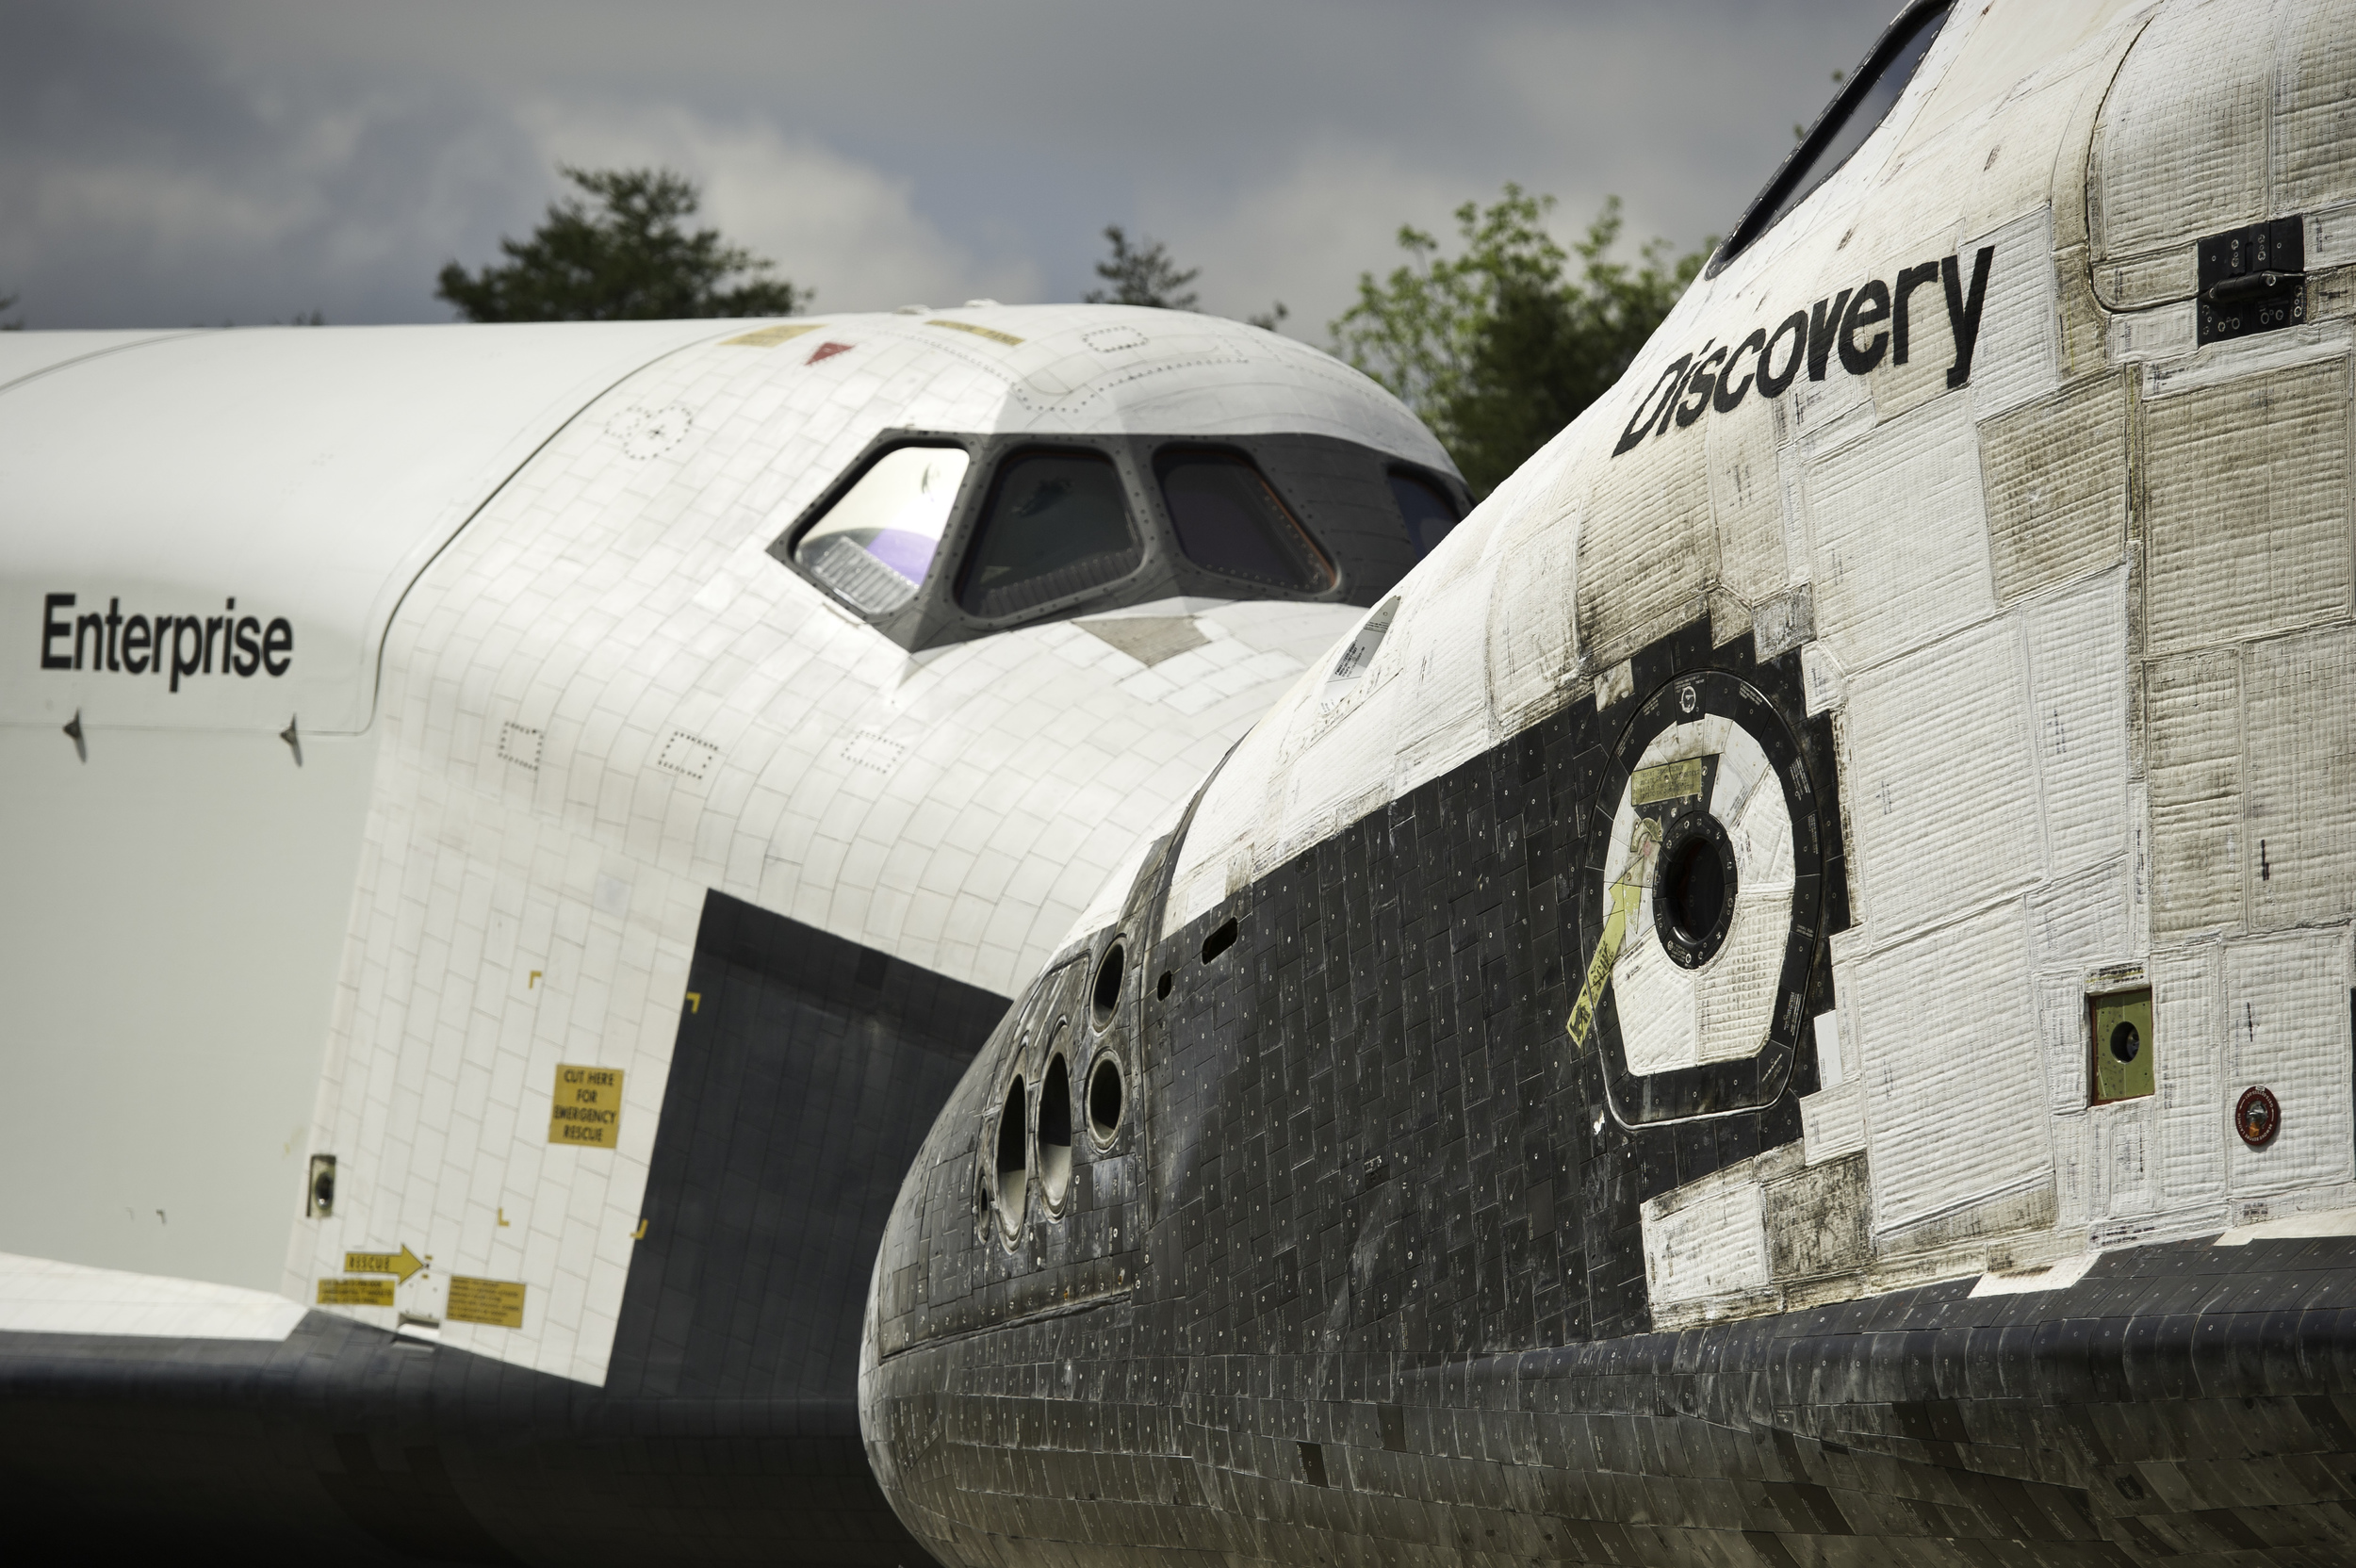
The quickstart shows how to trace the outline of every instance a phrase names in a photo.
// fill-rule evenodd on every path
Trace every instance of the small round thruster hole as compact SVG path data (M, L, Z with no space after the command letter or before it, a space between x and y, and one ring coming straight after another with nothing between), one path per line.
M2132 1021L2120 1021L2112 1030L2106 1046L2114 1059L2121 1064L2132 1064L2138 1056L2143 1047L2139 1031Z
M2277 1098L2268 1088L2251 1086L2243 1092L2233 1114L2235 1131L2245 1144L2253 1149L2266 1147L2279 1135L2282 1112Z
M1101 1031L1111 1022L1118 1005L1125 974L1125 944L1118 939L1107 947L1099 966L1092 989L1091 1018L1095 1027Z
M1099 1147L1109 1146L1118 1135L1123 1115L1125 1095L1121 1072L1115 1059L1109 1055L1099 1055L1090 1072L1087 1099L1087 1108L1089 1130Z
M1005 1237L1010 1244L1021 1232L1028 1184L1027 1134L1028 1101L1024 1080L1019 1074L1011 1080L1001 1110L995 1143L993 1177L990 1193Z

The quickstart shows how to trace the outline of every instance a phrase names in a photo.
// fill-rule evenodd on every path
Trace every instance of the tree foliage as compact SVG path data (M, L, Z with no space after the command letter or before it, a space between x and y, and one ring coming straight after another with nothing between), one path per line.
M492 321L705 318L791 315L810 304L811 292L772 274L776 266L708 228L688 232L681 224L700 208L700 190L695 183L671 170L586 170L559 165L563 176L599 205L594 207L576 193L549 204L544 220L529 240L500 239L506 262L471 274L454 260L440 271L436 292L468 320Z
M1494 204L1466 203L1455 212L1463 251L1444 256L1434 235L1403 225L1398 242L1412 257L1379 283L1371 272L1360 275L1358 301L1330 325L1338 355L1389 387L1432 426L1477 496L1484 496L1614 383L1703 265L1710 246L1672 260L1668 241L1657 237L1641 248L1634 263L1610 258L1625 225L1618 198L1612 196L1568 252L1544 227L1555 201L1509 184Z
M1161 242L1139 236L1134 245L1121 224L1111 224L1103 231L1112 252L1106 260L1096 263L1095 271L1112 286L1090 289L1084 297L1085 302L1127 304L1180 310L1194 310L1199 297L1187 287L1199 274L1199 269L1180 269Z

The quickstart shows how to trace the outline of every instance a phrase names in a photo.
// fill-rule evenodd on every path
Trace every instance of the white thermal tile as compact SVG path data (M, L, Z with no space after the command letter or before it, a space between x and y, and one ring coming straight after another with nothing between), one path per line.
M2051 209L2042 205L1989 234L1965 240L1960 250L1959 264L1976 269L1976 255L1984 247L1994 250L1970 384L1976 416L1985 420L2054 390L2059 379L2059 342Z
M2128 962L2137 954L2131 921L2131 865L2123 857L2068 876L2052 879L2033 890L2029 898L2030 931L2035 966L2040 976L2060 973L2075 976L2103 966Z
M2227 943L2224 959L2225 1081L2214 1111L2226 1118L2247 1086L2261 1086L2272 1090L2281 1105L2281 1132L2268 1145L2250 1150L2235 1136L2228 1146L2228 1186L2234 1200L2261 1197L2349 1180L2356 1175L2356 1146L2352 1146L2348 931L2342 927Z
M2226 1145L2233 1138L2224 1100L2226 1048L2221 1030L2221 947L2213 943L2154 956L2151 970L2154 1006L2152 1048L2165 1150L2161 1201L2169 1210L2195 1210L2223 1202Z
M2156 1205L2159 1172L2156 1168L2161 1150L2157 1117L2151 1099L2144 1097L2091 1108L2086 1119L2095 1147L2090 1210L2112 1221L2149 1217Z
M2351 572L2348 448L2348 367L2344 355L2229 381L2198 384L2151 401L2146 415L2149 618L2148 651L2161 654L2309 625L2348 613Z
M1994 577L2000 599L2008 600L2051 584L2116 565L2123 560L2128 489L2126 383L2118 377L2093 379L1981 426Z
M1876 1232L1887 1233L2033 1184L2051 1173L2045 1069L2030 983L2022 910L2011 904L1858 960L1857 1024L1865 1092Z
M1817 462L1806 478L1807 510L1812 536L1812 573L1820 634L1852 675L1983 617L1994 608L1976 433L1966 400L1947 397L1874 431Z
M1731 415L1712 415L1707 425L1708 456L1707 474L1717 542L1719 580L1746 603L1756 604L1784 590L1789 577L1784 490L1780 482L1775 401L1753 396L1744 400Z
M2274 212L2312 212L2356 199L2356 36L2348 6L2330 0L2309 0L2290 10L2290 38L2278 61L2279 81L2274 103Z
M2076 975L2046 976L2037 983L2037 1024L2045 1066L2045 1085L2051 1111L2057 1117L2086 1108L2089 1101L2091 1070L2086 995L2083 984Z
M2022 888L2041 874L2044 858L2021 630L2006 620L1947 641L1853 681L1846 727L1852 767L1844 783L1869 928L1877 941L1979 907L1989 900Z
M2242 923L2241 675L2237 655L2226 650L2150 662L2145 665L2151 852L2151 929L2154 942L2203 929L2239 930Z
M1476 559L1456 556L1457 570L1435 577L1425 597L1403 606L1392 633L1409 635L1421 649L1412 683L1398 695L1398 758L1392 788L1399 793L1468 760L1496 741L1484 660L1486 636L1482 613L1492 601L1504 559L1493 534L1490 548ZM1315 700L1296 687L1294 700ZM1463 526L1445 543L1454 547Z
M1589 466L1601 465L1579 517L1575 571L1577 618L1581 650L1593 661L1617 660L1690 617L1715 573L1717 543L1707 475L1680 441L1649 438L1616 459L1602 449L1585 453Z
M2034 743L2051 872L2063 875L2121 854L2126 837L2128 627L2125 574L2122 570L2060 596L2024 607L2035 723Z
M2164 7L2138 40L2103 101L2088 171L2089 206L2100 256L2119 258L2266 218L2269 60L2276 42L2272 28L2254 24L2245 6L2210 3Z
M2356 632L2342 627L2259 644L2249 654L2245 833L2250 848L2246 869L2253 925L2264 930L2340 920L2356 911Z
M1814 1165L1866 1150L1863 1091L1858 1085L1851 1083L1799 1099L1802 1115L1806 1163Z
M1655 1304L1678 1303L1768 1286L1771 1264L1764 1221L1764 1188L1756 1182L1714 1178L1644 1203L1641 1218L1649 1288Z

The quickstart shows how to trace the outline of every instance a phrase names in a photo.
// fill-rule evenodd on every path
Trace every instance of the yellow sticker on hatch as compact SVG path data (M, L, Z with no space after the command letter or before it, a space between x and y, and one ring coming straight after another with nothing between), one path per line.
M1638 770L1630 778L1630 805L1641 807L1700 794L1703 787L1703 764L1701 759L1690 759Z
M773 347L809 333L818 331L826 323L785 323L763 328L722 340L722 346Z
M515 1329L522 1328L526 1287L522 1282L492 1281L454 1276L450 1280L445 1315L448 1320Z
M556 1069L548 1137L549 1143L605 1149L617 1148L624 1070L562 1064Z

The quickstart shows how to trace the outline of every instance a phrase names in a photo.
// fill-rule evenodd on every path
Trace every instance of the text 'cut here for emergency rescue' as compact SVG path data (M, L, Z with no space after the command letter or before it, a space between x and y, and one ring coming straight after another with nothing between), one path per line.
M617 1147L624 1070L562 1065L556 1070L548 1138L549 1143L609 1149Z

